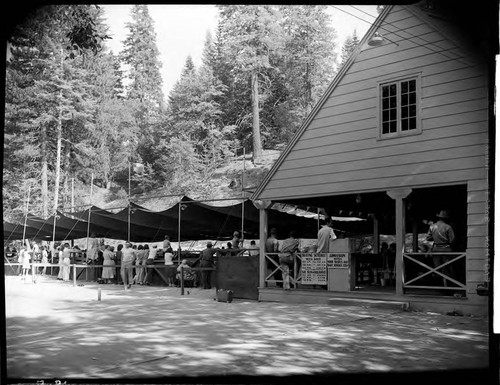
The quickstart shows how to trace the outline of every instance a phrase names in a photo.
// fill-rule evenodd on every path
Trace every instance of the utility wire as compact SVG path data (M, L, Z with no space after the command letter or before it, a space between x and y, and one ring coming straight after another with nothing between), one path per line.
M383 22L387 24L396 28L396 31L391 31L381 26L380 28L384 30L389 33L393 33L397 36L403 39L409 39L419 46L426 48L432 51L432 52L439 53L450 59L459 60L461 59L457 57L452 57L445 54L441 48L434 43L427 40L422 37L413 34L409 32L398 27L392 23L388 21ZM365 11L354 6L349 6L367 15L376 19L376 17L370 14ZM426 45L420 44L411 38L421 39ZM404 32L410 36L409 38L400 35L396 32ZM431 49L428 45L431 45L437 48L438 50ZM467 63L461 62L463 63L468 65Z
M426 48L432 52L440 54L444 56L448 59L456 60L470 67L471 65L461 60L457 57L452 57L444 53L442 49L440 50L435 50L428 46L423 45L412 39L413 38L418 38L430 45L434 45L436 47L434 43L428 41L420 37L415 36L409 32L405 31L405 32L412 37L404 37L397 33L404 30L398 28L394 24L387 21L383 21L387 24L392 26L396 28L396 31L391 31L385 28L381 25L379 28L385 31L385 32L394 34L404 40L410 40L419 47ZM360 17L340 8L336 6L331 6L357 19L372 25L372 22L366 20ZM364 11L359 9L352 5L351 7L372 17L376 20L376 17ZM391 40L384 36L384 38L397 45L397 43L391 41Z

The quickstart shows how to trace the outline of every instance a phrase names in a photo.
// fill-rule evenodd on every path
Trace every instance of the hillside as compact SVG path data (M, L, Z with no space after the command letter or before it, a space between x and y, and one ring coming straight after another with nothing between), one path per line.
M245 196L249 196L259 184L270 169L280 154L280 151L274 150L264 150L262 161L258 164L252 163L252 154L247 154L244 159L243 156L235 157L224 166L220 168L215 172L211 183L210 196L201 196L195 192L186 194L191 198L203 200L210 199L223 199L242 196L242 179L245 191ZM125 207L128 202L127 196L123 189L115 186L108 190L100 188L94 186L94 190L92 199L92 203L97 206L106 209L116 209ZM150 210L159 211L169 208L177 202L179 198L178 196L168 197L163 189L154 189L144 194L136 195L132 195L132 201ZM229 200L225 201L220 201L210 202L210 204L217 205L230 205L239 203L239 200Z

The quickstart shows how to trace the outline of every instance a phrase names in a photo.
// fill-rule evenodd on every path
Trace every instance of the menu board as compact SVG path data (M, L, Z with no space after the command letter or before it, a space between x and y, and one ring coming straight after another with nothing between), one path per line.
M348 269L349 267L349 262L348 253L329 253L327 257L327 267L329 268L344 269Z
M302 284L311 285L327 285L327 256L316 253L303 253L302 256Z

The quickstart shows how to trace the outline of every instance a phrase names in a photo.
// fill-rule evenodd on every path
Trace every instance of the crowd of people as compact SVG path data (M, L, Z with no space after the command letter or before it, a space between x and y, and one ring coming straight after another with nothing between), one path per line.
M209 290L212 286L212 272L215 267L216 255L239 255L243 250L243 239L238 231L234 231L232 240L225 246L214 248L212 243L208 241L207 248L201 251L197 260L191 261L184 259L177 265L169 235L166 235L160 248L157 244L133 244L129 242L125 242L116 246L106 244L93 234L88 238L86 250L82 250L77 246L72 247L66 242L51 247L47 244L40 245L35 242L26 241L26 245L22 245L18 252L16 248L8 246L5 250L5 254L9 262L18 262L17 273L24 279L30 273L33 263L40 263L40 267L35 267L33 272L38 275L46 275L47 266L57 266L57 280L70 281L71 264L87 264L93 278L102 284L123 284L127 290L134 285L151 285L153 276L152 266L158 267L158 261L163 259L162 276L168 286L179 286L182 272L185 285L198 286ZM247 253L254 256L258 255L258 249L253 240Z
M199 266L194 266L185 259L177 266L174 262L174 252L167 234L160 249L156 244L141 244L137 245L127 242L116 247L103 243L93 233L88 241L88 249L84 252L76 246L72 248L68 243L63 243L53 249L45 244L40 245L35 242L26 242L19 251L7 247L6 255L12 257L17 255L18 268L17 273L25 279L31 268L33 262L40 263L40 267L36 267L36 274L46 275L47 263L56 263L59 267L57 279L68 282L70 278L70 264L78 262L74 260L74 255L85 255L85 262L90 265L96 265L97 279L100 283L108 284L113 283L123 284L127 290L134 285L151 285L153 270L151 266L155 264L155 259L159 256L163 257L165 267L161 271L167 286L175 286L179 284L181 271L186 282L198 284L204 289L212 289L212 276L218 256L225 255L233 256L242 255L259 256L260 250L253 239L247 249L243 248L244 240L239 231L235 231L231 240L225 246L217 247L210 241L199 254ZM276 228L270 229L269 237L265 242L264 249L266 253L274 254L276 265L268 261L268 269L274 271L274 278L283 289L290 290L293 279L290 274L294 267L295 259L294 254L300 251L323 253L328 253L330 241L337 238L331 221L327 219L319 230L316 244L307 250L299 250L300 244L295 231L290 231L286 239L278 241ZM429 251L435 253L451 251L455 238L452 227L446 222L449 218L447 211L441 211L437 216L437 222L430 222L427 237L428 245L422 245L422 252ZM383 242L379 251L384 269L394 272L396 255L395 245ZM436 268L445 262L445 256L436 254L433 257L433 264ZM454 275L449 266L445 273ZM197 267L195 274L192 267Z

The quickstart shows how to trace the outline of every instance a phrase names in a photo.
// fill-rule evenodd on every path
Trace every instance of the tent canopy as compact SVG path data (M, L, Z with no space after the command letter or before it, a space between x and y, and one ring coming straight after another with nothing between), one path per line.
M168 234L173 242L179 240L179 212L180 214L180 241L209 239L216 240L230 240L235 230L241 231L243 217L244 239L259 239L259 211L250 200L245 200L241 203L225 206L212 206L185 196L177 203L164 211L153 211L132 202L116 214L93 205L87 210L65 214L57 212L54 231L54 216L44 219L29 214L27 218L26 238L52 240L54 234L55 241L84 238L92 234L99 237L127 240L130 225L130 239L134 242L160 242ZM318 229L317 217L272 209L268 213L268 226L277 228L279 237L286 238L290 230L295 230L300 238L316 238ZM11 224L4 221L4 239L22 239L24 224Z

